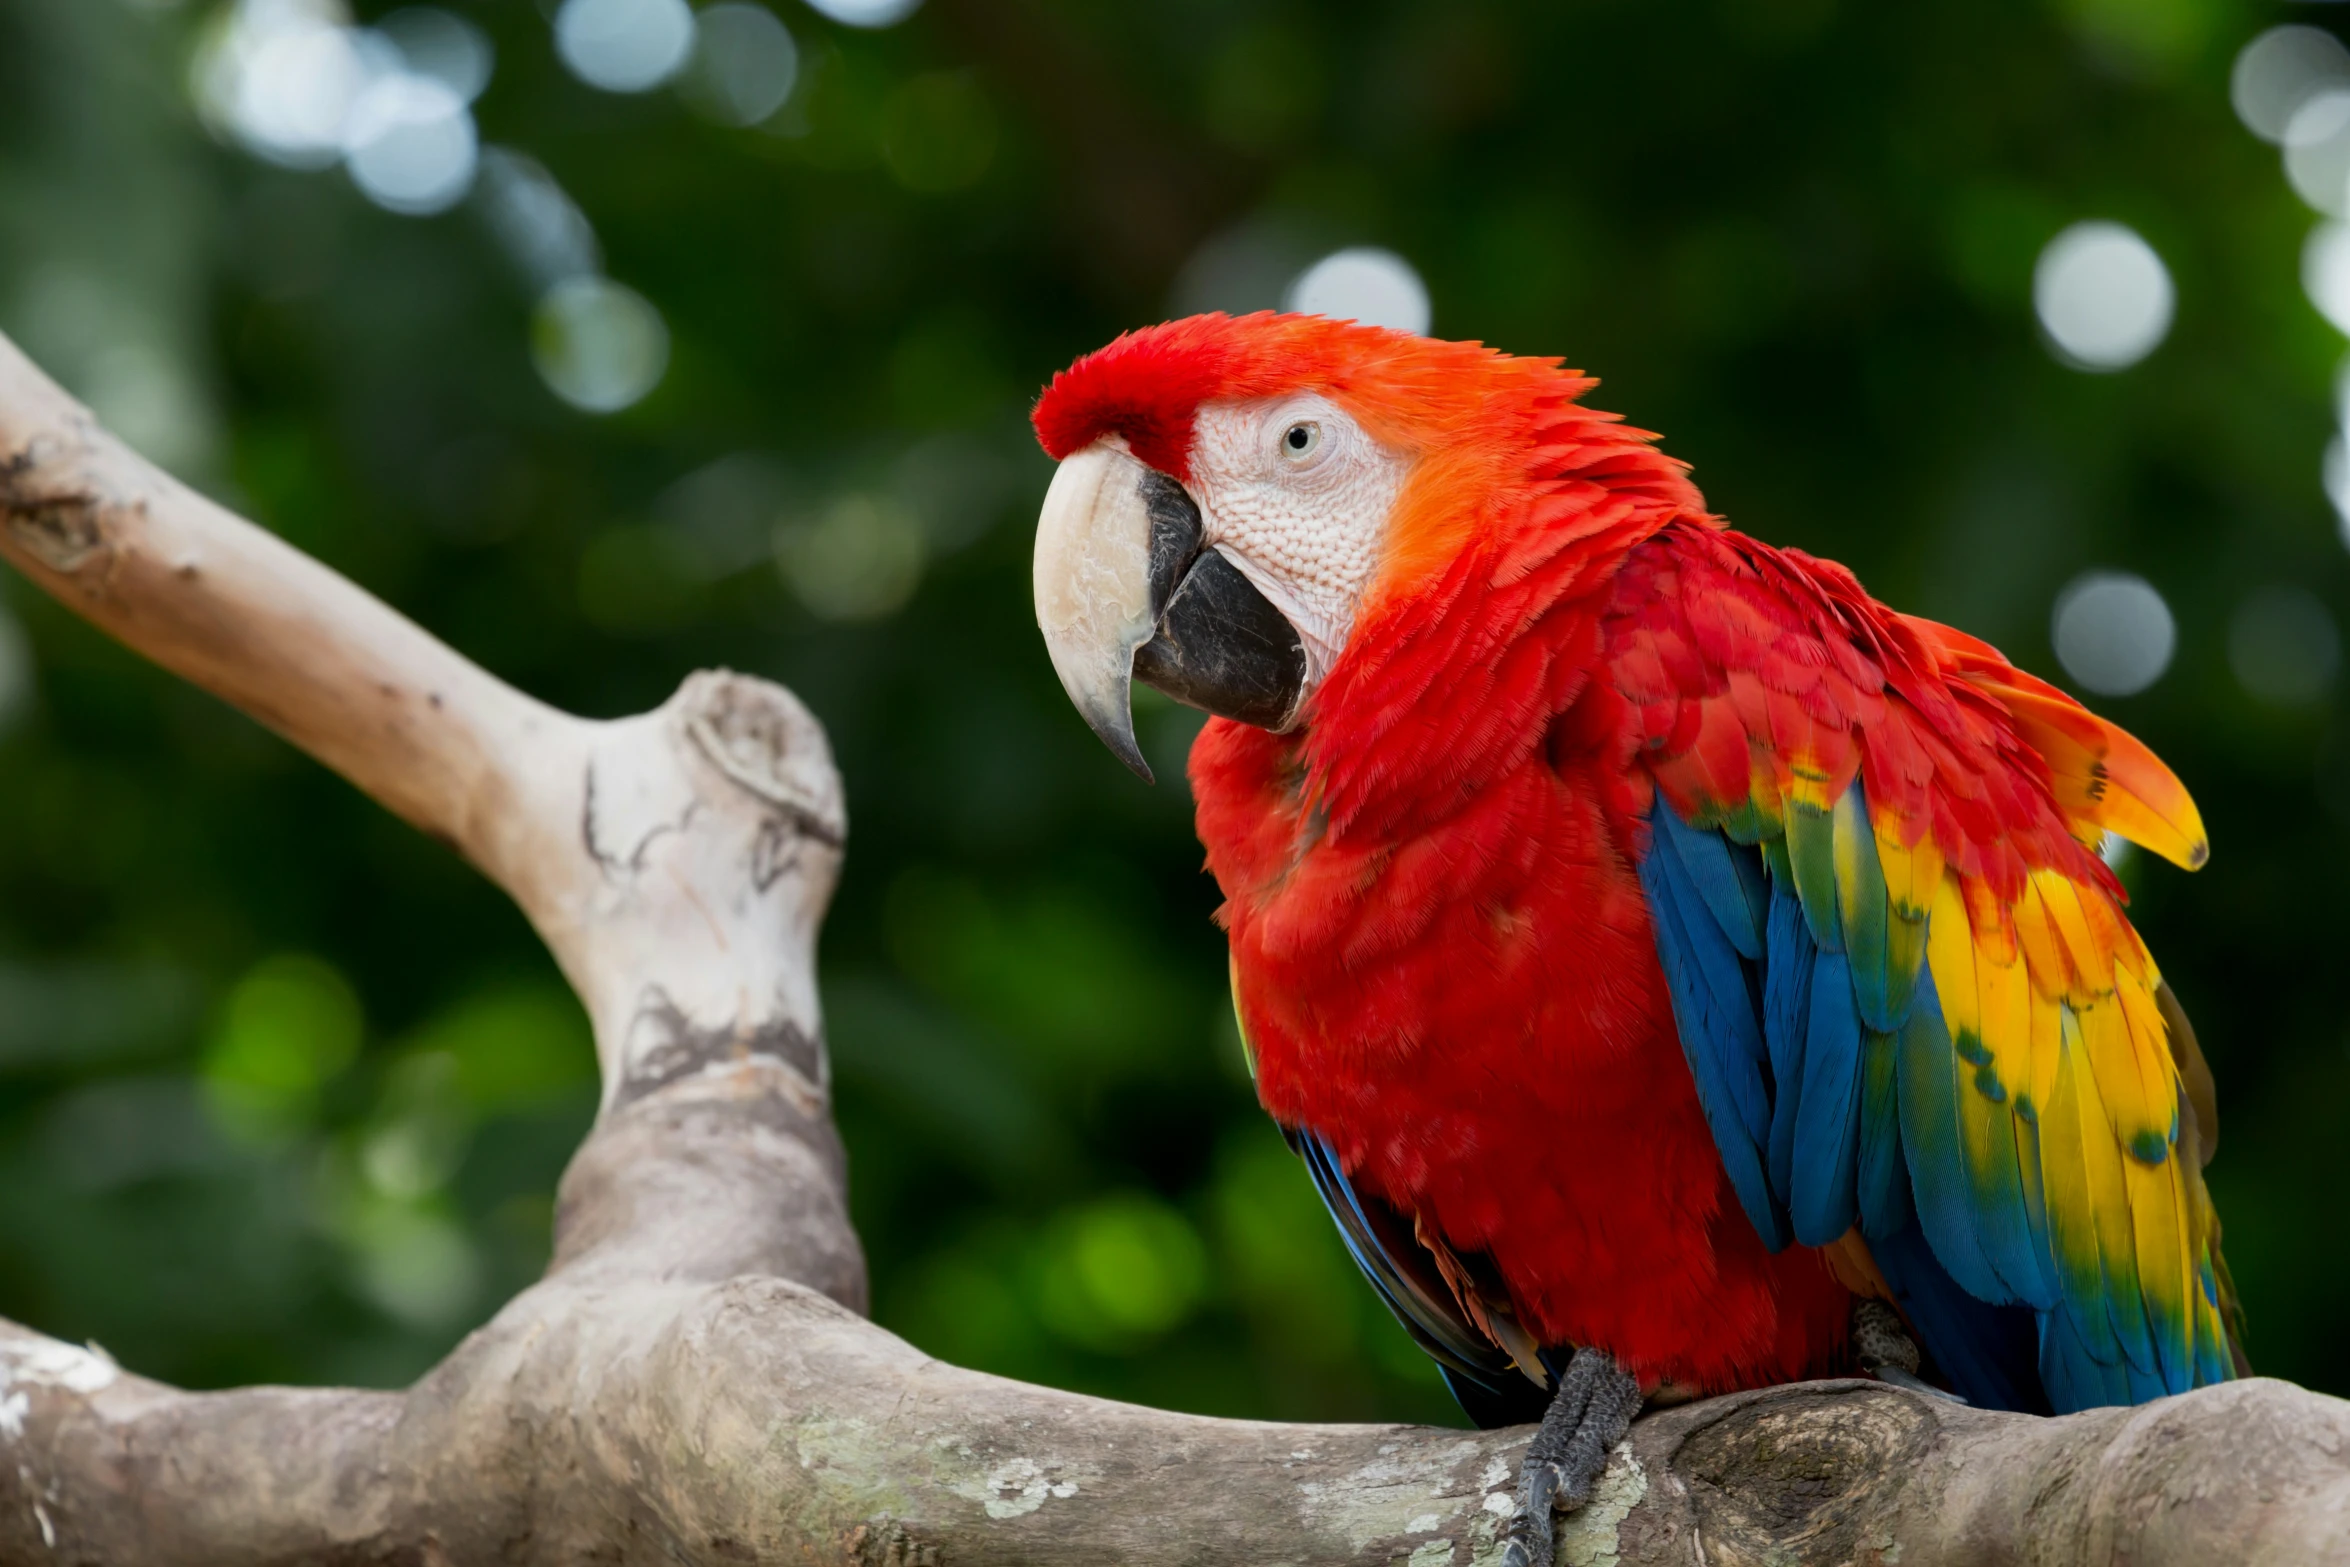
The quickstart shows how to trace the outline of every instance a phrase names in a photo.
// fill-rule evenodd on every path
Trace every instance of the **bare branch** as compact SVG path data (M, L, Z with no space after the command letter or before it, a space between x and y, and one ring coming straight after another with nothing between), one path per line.
M516 693L339 576L134 457L9 344L0 338L0 554L49 593L135 650L232 703L284 735L421 829L455 844L503 886L520 891L537 859L570 865L543 840L556 824L551 801L517 792L525 780L515 760L549 750L577 754L592 728Z
M504 686L347 581L141 463L0 339L0 553L61 600L150 657L256 715L413 823L454 843L524 907L590 1008L604 1077L604 1112L563 1180L551 1271L405 1394L271 1388L188 1394L123 1373L103 1356L0 1323L0 1562L853 1562L891 1567L946 1563L1473 1562L1494 1558L1524 1434L1233 1422L1167 1414L1004 1381L940 1364L861 1319L863 1263L847 1219L813 970L813 944L846 834L839 784L820 726L787 691L741 675L696 674L656 713L608 724L566 717ZM2052 1422L1990 1414L1864 1382L1807 1384L1676 1408L1637 1423L1590 1507L1560 1530L1563 1561L2286 1562L2350 1559L2350 1405L2258 1380Z

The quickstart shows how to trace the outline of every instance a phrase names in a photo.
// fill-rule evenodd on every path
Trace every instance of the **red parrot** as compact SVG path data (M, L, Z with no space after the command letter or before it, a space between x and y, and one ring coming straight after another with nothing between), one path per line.
M1210 713L1188 767L1258 1095L1309 1167L1358 1263L1481 1424L1539 1416L1510 1551L1547 1562L1550 1511L1582 1500L1640 1403L1863 1370L1993 1407L2050 1413L2139 1401L2240 1374L2240 1325L2201 1171L2217 1136L2209 1073L2097 847L2112 832L2191 870L2208 855L2200 816L2179 781L2139 742L1969 636L1879 604L1844 567L1731 531L1652 436L1582 403L1595 382L1559 363L1310 315L1199 316L1127 334L1053 378L1033 425L1058 467L1042 512L1033 571L1039 623L1062 684L1091 727L1146 780L1128 706L1134 677Z

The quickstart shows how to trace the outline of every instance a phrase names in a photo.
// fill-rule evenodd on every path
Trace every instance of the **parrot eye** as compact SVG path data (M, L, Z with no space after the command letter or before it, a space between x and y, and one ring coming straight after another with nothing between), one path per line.
M1322 434L1320 426L1312 421L1300 421L1289 426L1280 440L1283 454L1293 459L1302 459L1317 450L1321 442Z

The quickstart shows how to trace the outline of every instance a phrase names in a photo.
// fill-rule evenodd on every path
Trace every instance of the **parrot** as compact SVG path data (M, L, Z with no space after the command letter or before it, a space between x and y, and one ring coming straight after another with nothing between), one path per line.
M1598 382L1562 362L1315 314L1204 314L1132 331L1056 373L1033 406L1032 427L1055 466L1037 524L1032 589L1046 652L1077 714L1145 782L1131 709L1134 680L1209 714L1188 755L1197 831L1221 896L1234 1005L1258 1099L1304 1162L1356 1264L1480 1426L1540 1421L1520 1470L1506 1560L1549 1562L1554 1515L1584 1503L1640 1408L1787 1381L1861 1373L1982 1407L2050 1415L2138 1402L2247 1374L2240 1312L2202 1170L2218 1138L2212 1077L2186 1016L2126 914L2127 894L2100 851L2110 835L2191 871L2209 856L2201 815L2177 777L2141 742L1967 633L1888 608L1844 566L1732 530L1653 435L1585 401Z

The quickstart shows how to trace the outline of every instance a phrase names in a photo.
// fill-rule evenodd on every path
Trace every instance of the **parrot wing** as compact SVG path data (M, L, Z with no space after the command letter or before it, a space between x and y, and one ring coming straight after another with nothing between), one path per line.
M1723 531L1674 526L1628 556L1612 594L1604 636L1619 742L1649 794L1649 841L1639 865L1680 1036L1734 1191L1767 1245L1864 1245L1929 1353L1970 1401L2028 1409L2135 1403L2237 1374L2240 1331L2201 1167L2217 1131L2208 1070L2094 846L2110 831L2191 869L2208 856L2201 822L2182 786L2144 746L1969 637L1879 606L1843 568Z
M1292 1151L1300 1157L1351 1258L1416 1346L1433 1360L1462 1409L1483 1429L1540 1420L1563 1362L1544 1352L1517 1322L1506 1291L1483 1256L1459 1253L1405 1214L1353 1184L1330 1142L1309 1130L1284 1125L1281 1130ZM1237 1006L1234 1012L1253 1079L1256 1057Z
M1389 1205L1355 1187L1329 1144L1308 1130L1283 1127L1284 1136L1302 1159L1353 1260L1414 1343L1433 1360L1462 1409L1482 1428L1539 1421L1549 1402L1552 1380L1560 1369L1517 1324L1496 1281L1479 1288L1484 1258L1460 1256Z

